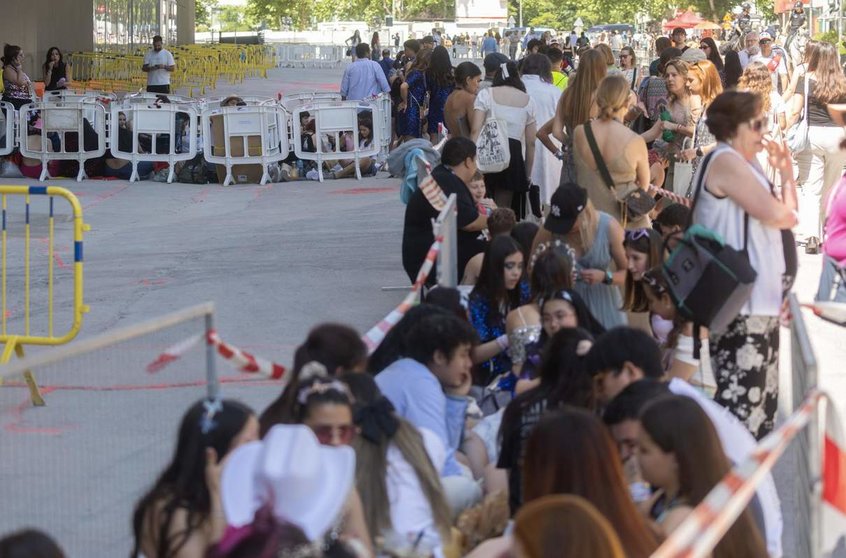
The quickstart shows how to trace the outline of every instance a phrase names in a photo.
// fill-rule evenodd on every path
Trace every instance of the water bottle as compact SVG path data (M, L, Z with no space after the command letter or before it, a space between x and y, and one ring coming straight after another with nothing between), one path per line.
M670 143L674 140L675 136L675 132L668 130L664 130L662 134L662 138L665 142ZM660 111L660 119L665 122L672 121L672 116L670 112L665 108Z

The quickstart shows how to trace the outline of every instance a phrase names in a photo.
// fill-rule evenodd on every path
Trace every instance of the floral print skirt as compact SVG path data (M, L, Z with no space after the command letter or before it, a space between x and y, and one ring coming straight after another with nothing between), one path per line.
M710 354L717 385L715 401L728 409L743 423L756 439L761 439L773 430L775 417L778 409L779 351L779 318L775 316L760 316L740 315L730 324L724 333L710 338Z

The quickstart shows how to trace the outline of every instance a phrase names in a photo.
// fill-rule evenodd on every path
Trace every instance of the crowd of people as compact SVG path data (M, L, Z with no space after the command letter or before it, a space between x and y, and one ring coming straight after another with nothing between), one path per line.
M802 63L780 72L781 58L769 34L748 34L742 51L722 55L712 38L690 46L683 28L655 40L656 60L636 61L633 47L617 42L582 48L570 65L562 50L531 38L520 61L495 51L486 53L482 69L467 61L454 67L444 41L406 40L403 53L390 63L371 60L381 43L351 45L357 59L346 69L340 91L349 100L389 91L394 100L395 149L441 143L431 175L441 192L456 197L458 288L435 286L432 272L420 303L402 317L371 355L355 330L332 322L315 327L296 351L288 381L276 400L260 412L234 400L201 400L188 409L176 430L173 457L134 507L132 557L163 558L307 556L498 557L649 557L735 465L744 460L775 426L778 397L779 328L787 319L783 305L797 272L797 239L808 253L824 252L818 299L846 301L846 188L843 182L846 81L833 44L810 41ZM701 323L682 305L669 275L667 255L683 246L680 237L704 230L745 257L754 274L738 309L721 323ZM781 504L769 475L712 552L714 558L783 556ZM416 187L407 193L402 246L402 265L413 283L434 239L432 193ZM494 120L506 163L503 169L480 171L477 157ZM28 530L0 540L0 557L6 549L56 546L43 534ZM808 130L803 150L787 147L797 120ZM713 305L723 305L723 293L713 292Z

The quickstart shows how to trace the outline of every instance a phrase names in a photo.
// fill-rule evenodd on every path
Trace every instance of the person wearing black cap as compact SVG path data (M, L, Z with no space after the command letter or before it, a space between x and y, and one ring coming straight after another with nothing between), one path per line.
M484 59L483 65L485 69L485 76L479 85L479 90L492 86L494 76L501 65L508 62L509 60L505 54L494 52L486 55Z
M609 329L621 325L627 325L626 315L621 310L622 300L619 288L625 281L627 262L623 245L624 232L622 226L607 213L597 211L589 200L585 189L575 183L563 183L552 195L549 212L542 228L538 233L533 244L533 255L539 244L557 239L565 243L575 251L577 278L574 289L584 300L591 312L605 329Z
M433 169L432 176L446 196L456 194L457 222L458 278L462 277L467 262L471 257L484 250L485 242L479 239L480 234L487 226L487 216L480 215L467 186L476 172L476 146L471 140L461 137L448 139L444 146L440 165ZM440 210L434 207L419 187L409 199L405 215L402 245L402 256L403 266L411 282L414 282L434 239L432 220L437 218ZM436 274L434 269L430 272L428 284L434 284Z

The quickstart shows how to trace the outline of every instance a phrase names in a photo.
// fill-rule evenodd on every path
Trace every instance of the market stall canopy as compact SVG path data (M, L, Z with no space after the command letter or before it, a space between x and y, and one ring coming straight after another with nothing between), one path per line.
M670 29L678 27L688 29L695 28L697 24L701 23L705 20L690 10L687 11L664 24L664 29Z
M710 21L704 21L695 25L693 29L714 30L722 29L721 25L714 23Z

